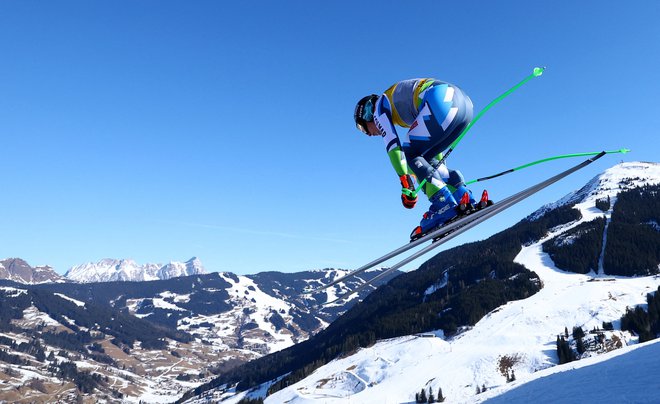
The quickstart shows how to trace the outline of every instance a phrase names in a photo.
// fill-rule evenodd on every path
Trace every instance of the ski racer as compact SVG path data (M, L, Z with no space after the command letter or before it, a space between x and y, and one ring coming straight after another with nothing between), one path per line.
M423 189L432 204L424 215L419 225L411 233L411 240L416 239L439 227L463 213L467 213L474 208L475 201L470 190L465 186L464 177L458 170L450 170L443 164L439 164L445 151L471 121L473 116L473 105L469 97L457 86L431 78L419 78L397 82L380 95L373 94L364 97L357 103L354 113L355 122L358 129L369 136L382 136L389 158L403 188L401 198L404 207L412 209L417 201L416 190L417 182L426 179ZM485 206L488 196L484 190L479 206ZM400 135L395 129L395 125L408 129Z

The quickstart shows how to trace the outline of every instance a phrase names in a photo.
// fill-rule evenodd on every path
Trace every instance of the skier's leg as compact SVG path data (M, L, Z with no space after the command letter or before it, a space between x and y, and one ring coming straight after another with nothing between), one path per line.
M459 212L464 213L470 211L476 204L471 190L466 187L464 177L459 170L449 169L443 164L439 164L443 154L439 154L428 162L432 167L438 167L437 171L441 176L455 199L459 205Z
M412 233L410 238L415 238L443 224L457 216L457 208L458 204L447 184L449 174L443 164L435 168L427 159L431 159L446 149L460 134L472 118L472 102L459 88L443 82L430 88L426 92L421 109L408 134L409 144L405 148L406 154L412 154L409 165L415 173L419 181L427 180L424 190L432 204L417 228Z
M466 186L464 176L459 170L447 169L445 165L443 164L439 166L439 171L453 195L455 199L459 204L459 211L463 212L475 208L482 208L492 204L487 191L483 189L479 203L475 200L472 190ZM429 161L432 166L438 166L439 162L442 157L442 153ZM466 192L468 196L465 197Z
M456 208L458 205L450 190L444 181L439 170L435 168L419 155L418 157L413 158L410 165L418 179L427 179L424 189L431 203L429 210L424 214L419 226L414 229L411 238L415 238L422 234L425 234L431 230L445 223L458 215Z
M449 177L448 182L454 189L453 194L456 200L459 201L463 200L465 194L468 194L468 203L474 206L475 201L471 190L466 187L464 177L459 170L449 169Z
M448 174L446 168L443 166L437 168L420 155L409 160L409 165L417 177L418 181L426 180L424 187L424 192L430 199L441 189L447 185Z

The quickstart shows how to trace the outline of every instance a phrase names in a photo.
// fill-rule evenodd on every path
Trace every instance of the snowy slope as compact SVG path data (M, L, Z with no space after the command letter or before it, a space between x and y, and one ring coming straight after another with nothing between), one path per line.
M503 389L499 389L482 394L477 401L486 400L488 404L547 403L570 402L583 397L583 402L608 403L660 403L660 359L660 340L655 340L650 342L625 348L605 356L591 358L539 372L527 382L513 383Z
M329 402L339 402L348 397L357 402L414 402L414 394L423 388L442 389L445 396L453 401L466 402L475 398L476 387L485 385L487 389L504 385L507 379L498 370L498 358L503 355L520 356L520 363L514 367L517 380L529 378L537 371L553 366L558 362L555 350L556 338L566 327L581 326L585 329L601 326L603 321L617 321L624 313L626 307L644 303L646 294L660 286L660 278L618 279L610 281L596 276L592 282L590 276L569 274L556 270L540 250L540 243L524 249L517 261L538 272L545 285L544 289L528 299L509 303L484 318L471 329L451 340L411 336L381 342L350 357L335 361L321 368L308 378L268 398L267 402L304 403L319 399ZM621 334L620 338L629 343L635 342L630 336Z
M142 318L153 319L156 315L165 316L176 324L177 329L194 334L220 349L239 351L250 359L281 350L304 340L322 329L369 291L364 292L349 299L347 304L340 307L333 306L315 310L308 309L329 300L316 300L300 294L305 290L314 289L345 275L348 271L337 269L326 269L287 274L271 272L245 276L225 272L215 273L189 280L192 284L180 289L173 284L169 288L127 299L126 306L132 314ZM353 279L330 288L328 299L333 299L335 294L358 286L364 281L381 273L382 268L366 273L366 277Z
M626 308L644 304L646 295L660 287L660 277L618 278L603 275L601 270L584 275L560 271L542 249L542 243L604 213L594 207L595 200L611 197L613 207L618 192L623 189L660 182L660 165L652 163L623 163L612 168L592 180L582 189L571 194L554 204L543 207L537 214L567 203L575 203L583 217L577 221L555 229L543 239L522 248L515 261L538 274L544 285L542 290L529 298L511 302L493 311L471 328L450 339L445 339L440 332L434 336L408 336L380 342L351 356L336 360L318 369L307 378L266 398L266 403L351 402L376 402L391 403L414 402L416 392L430 387L435 394L440 387L448 402L472 402L495 396L513 386L522 384L550 372L583 366L580 362L557 367L556 339L565 329L580 326L586 331L602 326L603 322L614 322L615 330ZM517 359L513 367L517 381L509 384L499 369L500 358L506 356ZM627 345L637 343L636 338L620 331L606 332L608 339ZM605 360L620 353L600 354L597 360ZM656 395L652 393L641 398L646 402ZM476 390L484 387L488 392L477 395ZM652 352L657 352L659 345L653 345ZM226 402L239 399L242 394ZM605 214L609 221L610 211Z
M228 310L216 313L201 314L193 313L178 320L178 329L196 334L222 349L240 349L252 358L259 356L254 353L265 354L283 349L307 337L308 333L297 325L291 314L296 311L296 303L273 297L262 291L256 283L248 277L224 273L218 275L231 285L225 289L230 296L226 301L229 305ZM188 311L176 304L189 302L190 294L185 295L161 292L161 298L152 299L154 306L164 309ZM288 328L276 326L277 322L272 320L274 315L281 317ZM133 312L143 299L129 300L129 306ZM207 288L207 294L215 291Z
M165 265L157 264L149 264L139 265L135 261L128 259L104 259L94 263L87 263L72 267L64 276L73 281L86 283L91 282L128 281L137 281L162 280L180 276L184 276L202 274L206 272L200 260L194 257L185 263L177 262L171 262Z

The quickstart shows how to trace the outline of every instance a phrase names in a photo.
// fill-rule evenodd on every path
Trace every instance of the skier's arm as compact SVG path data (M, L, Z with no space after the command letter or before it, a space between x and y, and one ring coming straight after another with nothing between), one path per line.
M376 107L375 122L383 138L390 161L400 180L403 189L410 191L415 191L415 180L414 175L409 171L407 161L402 149L397 133L392 121L389 101L386 96L381 96ZM411 208L415 206L417 200L416 196L411 196L409 192L402 191L401 197L403 205L407 208Z
M408 167L405 155L402 151L400 141L392 120L391 106L387 97L384 95L378 99L374 116L375 123L383 139L389 159L396 173L400 176L408 174Z
M391 164L398 176L409 174L408 170L408 166L405 155L398 145L387 152L388 156L390 160Z

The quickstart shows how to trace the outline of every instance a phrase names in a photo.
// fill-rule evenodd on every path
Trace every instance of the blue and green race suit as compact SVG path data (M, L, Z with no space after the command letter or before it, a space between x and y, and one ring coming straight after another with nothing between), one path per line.
M464 181L461 173L456 170L448 170L444 164L434 169L441 158L442 154L470 122L473 116L473 105L469 97L457 86L431 78L420 78L401 81L394 84L380 96L376 104L374 120L384 141L388 155L394 169L399 176L414 173L418 180L427 179L424 191L430 197L447 184L453 189ZM398 134L394 125L408 129L402 134Z

